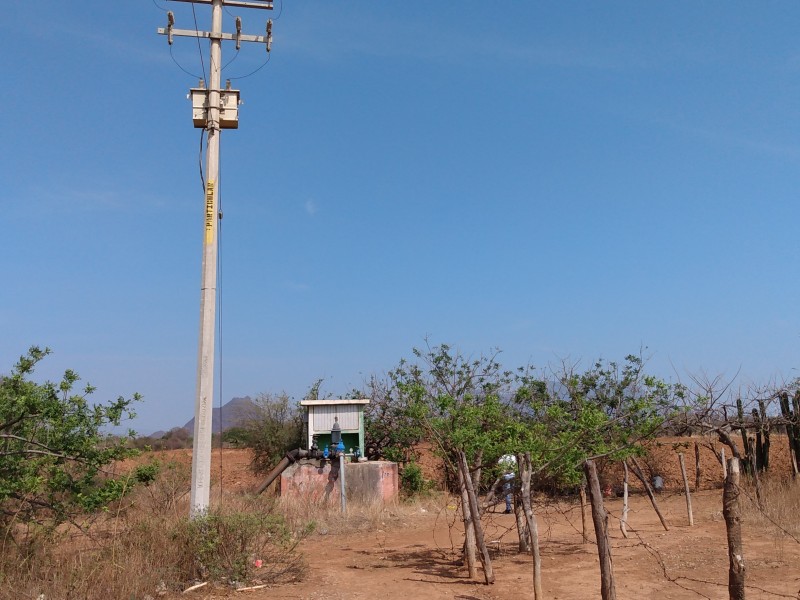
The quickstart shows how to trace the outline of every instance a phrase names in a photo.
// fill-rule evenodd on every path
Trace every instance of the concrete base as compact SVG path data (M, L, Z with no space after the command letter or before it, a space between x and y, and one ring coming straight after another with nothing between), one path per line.
M384 461L371 461L359 463L345 462L345 490L348 502L369 503L379 501L386 503L393 501L397 498L399 491L398 467L396 463ZM327 460L324 468L319 469L319 460L308 461L302 460L288 467L280 476L280 496L285 497L296 497L308 500L340 503L340 484L337 473L331 473L331 463Z

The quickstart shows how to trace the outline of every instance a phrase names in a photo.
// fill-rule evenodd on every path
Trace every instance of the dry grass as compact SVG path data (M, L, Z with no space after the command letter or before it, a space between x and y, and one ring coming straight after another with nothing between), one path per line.
M157 479L149 486L139 488L82 531L70 526L49 532L29 530L15 539L6 538L0 557L0 600L27 598L98 600L155 597L164 592L182 590L200 579L230 586L291 581L302 578L306 565L296 546L310 531L306 523L293 528L276 509L274 501L268 498L231 496L225 498L222 507L215 507L205 519L187 520L188 509L189 471L184 465L164 464Z
M401 527L413 516L423 512L441 510L448 500L444 494L430 494L424 497L401 502L386 504L379 500L372 502L356 502L348 501L346 514L342 513L340 503L333 503L317 498L281 498L277 500L278 509L292 527L298 527L311 522L315 535L339 535L354 532L374 531L394 527Z
M349 502L346 516L342 514L339 505L310 500L293 500L229 493L222 498L212 492L212 509L206 519L188 521L190 465L171 462L159 465L159 474L150 485L140 487L100 516L94 516L83 530L64 526L55 531L22 530L16 540L6 539L0 555L0 600L27 598L53 600L106 600L110 598L158 598L164 593L176 593L199 581L210 581L226 587L295 581L303 577L307 565L298 549L298 543L308 535L343 535L354 532L381 531L402 527L420 512L440 510L447 500L444 496L432 495L421 500L393 504Z
M754 486L748 484L743 490L747 499L742 505L743 518L745 522L769 533L774 541L775 559L782 562L785 554L786 544L800 544L800 486L800 482L795 480L762 475L762 500L763 508L758 506Z

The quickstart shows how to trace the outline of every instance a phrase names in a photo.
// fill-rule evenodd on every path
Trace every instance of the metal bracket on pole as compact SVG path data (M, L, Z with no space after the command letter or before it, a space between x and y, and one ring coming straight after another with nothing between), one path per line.
M273 0L223 0L222 4L226 6L261 9L269 10L273 10ZM176 1L203 4L212 4L212 0L171 0Z
M237 40L237 34L225 33L214 33L205 31L201 31L178 29L172 29L172 34L176 36L215 39L233 41ZM268 36L262 36L242 34L238 37L241 41L262 43L266 44L268 41ZM163 35L168 35L169 31L165 28L158 28L157 33Z

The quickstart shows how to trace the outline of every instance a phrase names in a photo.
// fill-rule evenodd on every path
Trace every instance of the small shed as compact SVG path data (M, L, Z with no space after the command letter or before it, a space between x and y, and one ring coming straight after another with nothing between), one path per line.
M316 434L318 446L321 450L331 443L331 429L336 419L338 420L346 453L350 453L352 449L359 448L360 454L364 455L365 448L364 409L370 399L326 399L324 400L301 400L300 405L306 407L308 420L308 429L307 448L311 447L313 438Z

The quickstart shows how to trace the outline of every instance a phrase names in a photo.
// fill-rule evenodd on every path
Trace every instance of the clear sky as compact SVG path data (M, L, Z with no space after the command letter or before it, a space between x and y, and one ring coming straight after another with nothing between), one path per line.
M393 366L427 338L475 355L499 347L506 367L572 360L619 359L644 347L651 371L672 380L700 370L757 382L793 378L799 365L798 193L800 186L800 2L576 2L427 2L276 0L275 12L230 8L224 29L234 31L232 15L242 14L245 33L262 34L266 18L275 17L272 60L257 73L233 82L241 90L240 129L222 134L220 282L222 399L284 390L300 398L316 378L325 378L322 392L339 395ZM156 35L171 8L179 28L194 29L191 5L157 0L73 1L8 2L1 41L5 86L0 153L3 275L0 291L0 372L5 372L32 343L53 348L38 377L54 379L67 367L98 387L97 400L143 393L136 429L146 432L183 423L194 414L204 200L198 166L200 131L193 128L187 93L203 70L196 39L176 38L172 59L165 37ZM264 63L264 46L246 44L222 77L245 76ZM198 27L210 28L210 8L197 5ZM227 43L222 62L232 59L236 50Z

